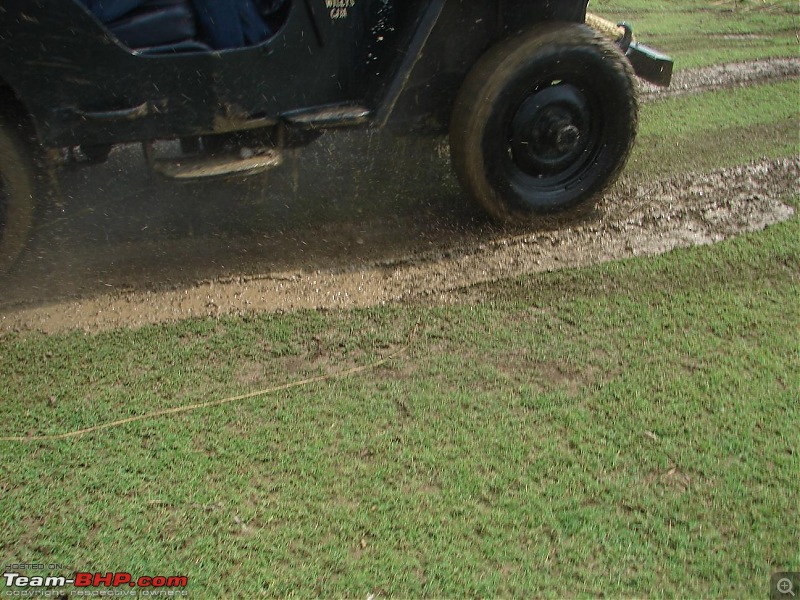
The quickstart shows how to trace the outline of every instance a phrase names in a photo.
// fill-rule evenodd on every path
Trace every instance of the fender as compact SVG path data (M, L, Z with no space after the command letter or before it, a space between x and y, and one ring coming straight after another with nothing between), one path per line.
M401 67L391 89L378 112L376 126L400 132L441 134L447 131L455 98L468 72L486 50L503 38L539 23L561 21L580 23L585 21L588 0L500 0L496 3L465 0L434 0L430 5L426 16L428 27L420 27L417 31L418 40L414 42L419 49L408 62Z

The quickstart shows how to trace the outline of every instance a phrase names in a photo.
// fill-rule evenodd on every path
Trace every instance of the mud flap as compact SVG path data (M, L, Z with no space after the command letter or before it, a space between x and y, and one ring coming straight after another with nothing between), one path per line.
M633 41L628 48L626 55L632 66L636 74L643 79L658 86L669 87L671 81L673 69L673 61L669 56L662 54L655 50L645 45Z

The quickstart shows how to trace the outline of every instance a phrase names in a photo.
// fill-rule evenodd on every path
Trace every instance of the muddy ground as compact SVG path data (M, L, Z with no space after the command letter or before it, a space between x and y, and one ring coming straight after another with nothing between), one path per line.
M794 211L781 201L800 190L800 159L763 161L741 168L694 174L652 182L633 181L625 176L581 221L551 221L514 231L496 228L466 199L451 172L445 139L399 138L372 133L350 132L333 135L287 156L284 165L266 175L236 182L177 184L149 175L137 146L118 148L107 163L96 168L65 168L60 177L61 201L46 208L28 249L12 271L0 279L0 331L40 330L48 333L76 328L92 331L199 316L326 307L355 307L420 298L446 302L452 291L480 282L714 242L790 218ZM800 77L800 59L777 59L679 73L669 91L643 87L643 102L659 97Z

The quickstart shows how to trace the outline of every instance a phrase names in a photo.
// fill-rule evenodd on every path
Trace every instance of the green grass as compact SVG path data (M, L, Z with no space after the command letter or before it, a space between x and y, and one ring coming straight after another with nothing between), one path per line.
M591 0L589 10L614 21L628 21L641 41L670 55L675 59L677 70L705 66L722 62L732 62L781 56L786 57L798 56L800 48L800 6L795 0L722 0L715 2L704 0L673 0L658 2L647 0Z
M372 362L403 346L417 328L406 355L366 372L181 415L146 420L63 442L0 443L0 561L62 563L66 574L74 570L188 576L192 597L311 596L555 597L596 596L765 597L771 572L800 568L800 457L800 337L800 218L770 228L713 246L482 285L466 291L462 303L449 307L406 305L370 309L206 319L97 334L0 336L0 435L53 434L185 404L219 399ZM638 179L747 162L757 157L797 155L798 125L795 82L658 101L642 108L641 135L628 172ZM699 3L658 3L676 21L688 4L699 7L684 18L700 19ZM737 19L721 3L709 9L710 17ZM742 3L753 21L764 3ZM644 3L614 2L621 12Z
M762 86L726 90L703 94L697 97L684 97L666 101L657 102L644 106L640 136L646 140L662 136L664 131L668 131L671 137L687 137L719 130L761 126L776 123L784 123L788 120L797 119L800 103L800 81L788 81ZM789 133L798 134L797 130L787 126Z
M203 597L260 591L273 595L515 596L577 594L717 596L761 596L772 571L798 566L798 474L800 361L798 291L800 221L796 220L713 247L516 280L482 289L491 301L445 308L406 307L197 321L95 335L5 336L1 368L3 433L51 433L195 401L219 398L373 360L404 343L415 322L421 324L408 354L374 371L182 416L154 419L65 442L3 445L2 485L3 559L65 563L68 569L190 575L190 590Z
M652 102L641 106L640 127L634 152L626 169L626 175L637 178L713 168L718 165L736 165L746 163L756 156L773 157L797 155L800 151L800 84L797 80L745 88L739 88Z

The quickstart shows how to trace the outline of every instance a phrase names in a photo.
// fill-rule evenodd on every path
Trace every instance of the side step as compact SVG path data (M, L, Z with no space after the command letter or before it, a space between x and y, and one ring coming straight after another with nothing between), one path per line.
M306 129L325 129L335 127L347 127L360 125L365 123L371 118L371 111L366 107L349 104L338 104L308 109L304 109L283 114L282 118L292 125Z
M196 154L200 146L188 149L182 146L184 154L176 157L155 157L154 142L144 142L143 148L146 161L154 171L165 177L184 181L216 178L249 176L264 172L282 164L283 157L281 149L269 146L265 147L233 149L215 154ZM370 120L372 113L368 108L350 103L342 103L298 110L282 114L281 119L289 126L285 128L278 127L276 144L280 147L292 147L291 140L287 141L287 129L312 135L309 141L321 134L322 130L338 127L350 127L364 124Z
M273 149L259 149L258 153L244 152L201 156L186 156L175 158L151 158L145 146L145 154L153 170L165 177L178 180L195 180L230 177L240 177L259 174L282 164L283 157L279 150Z

